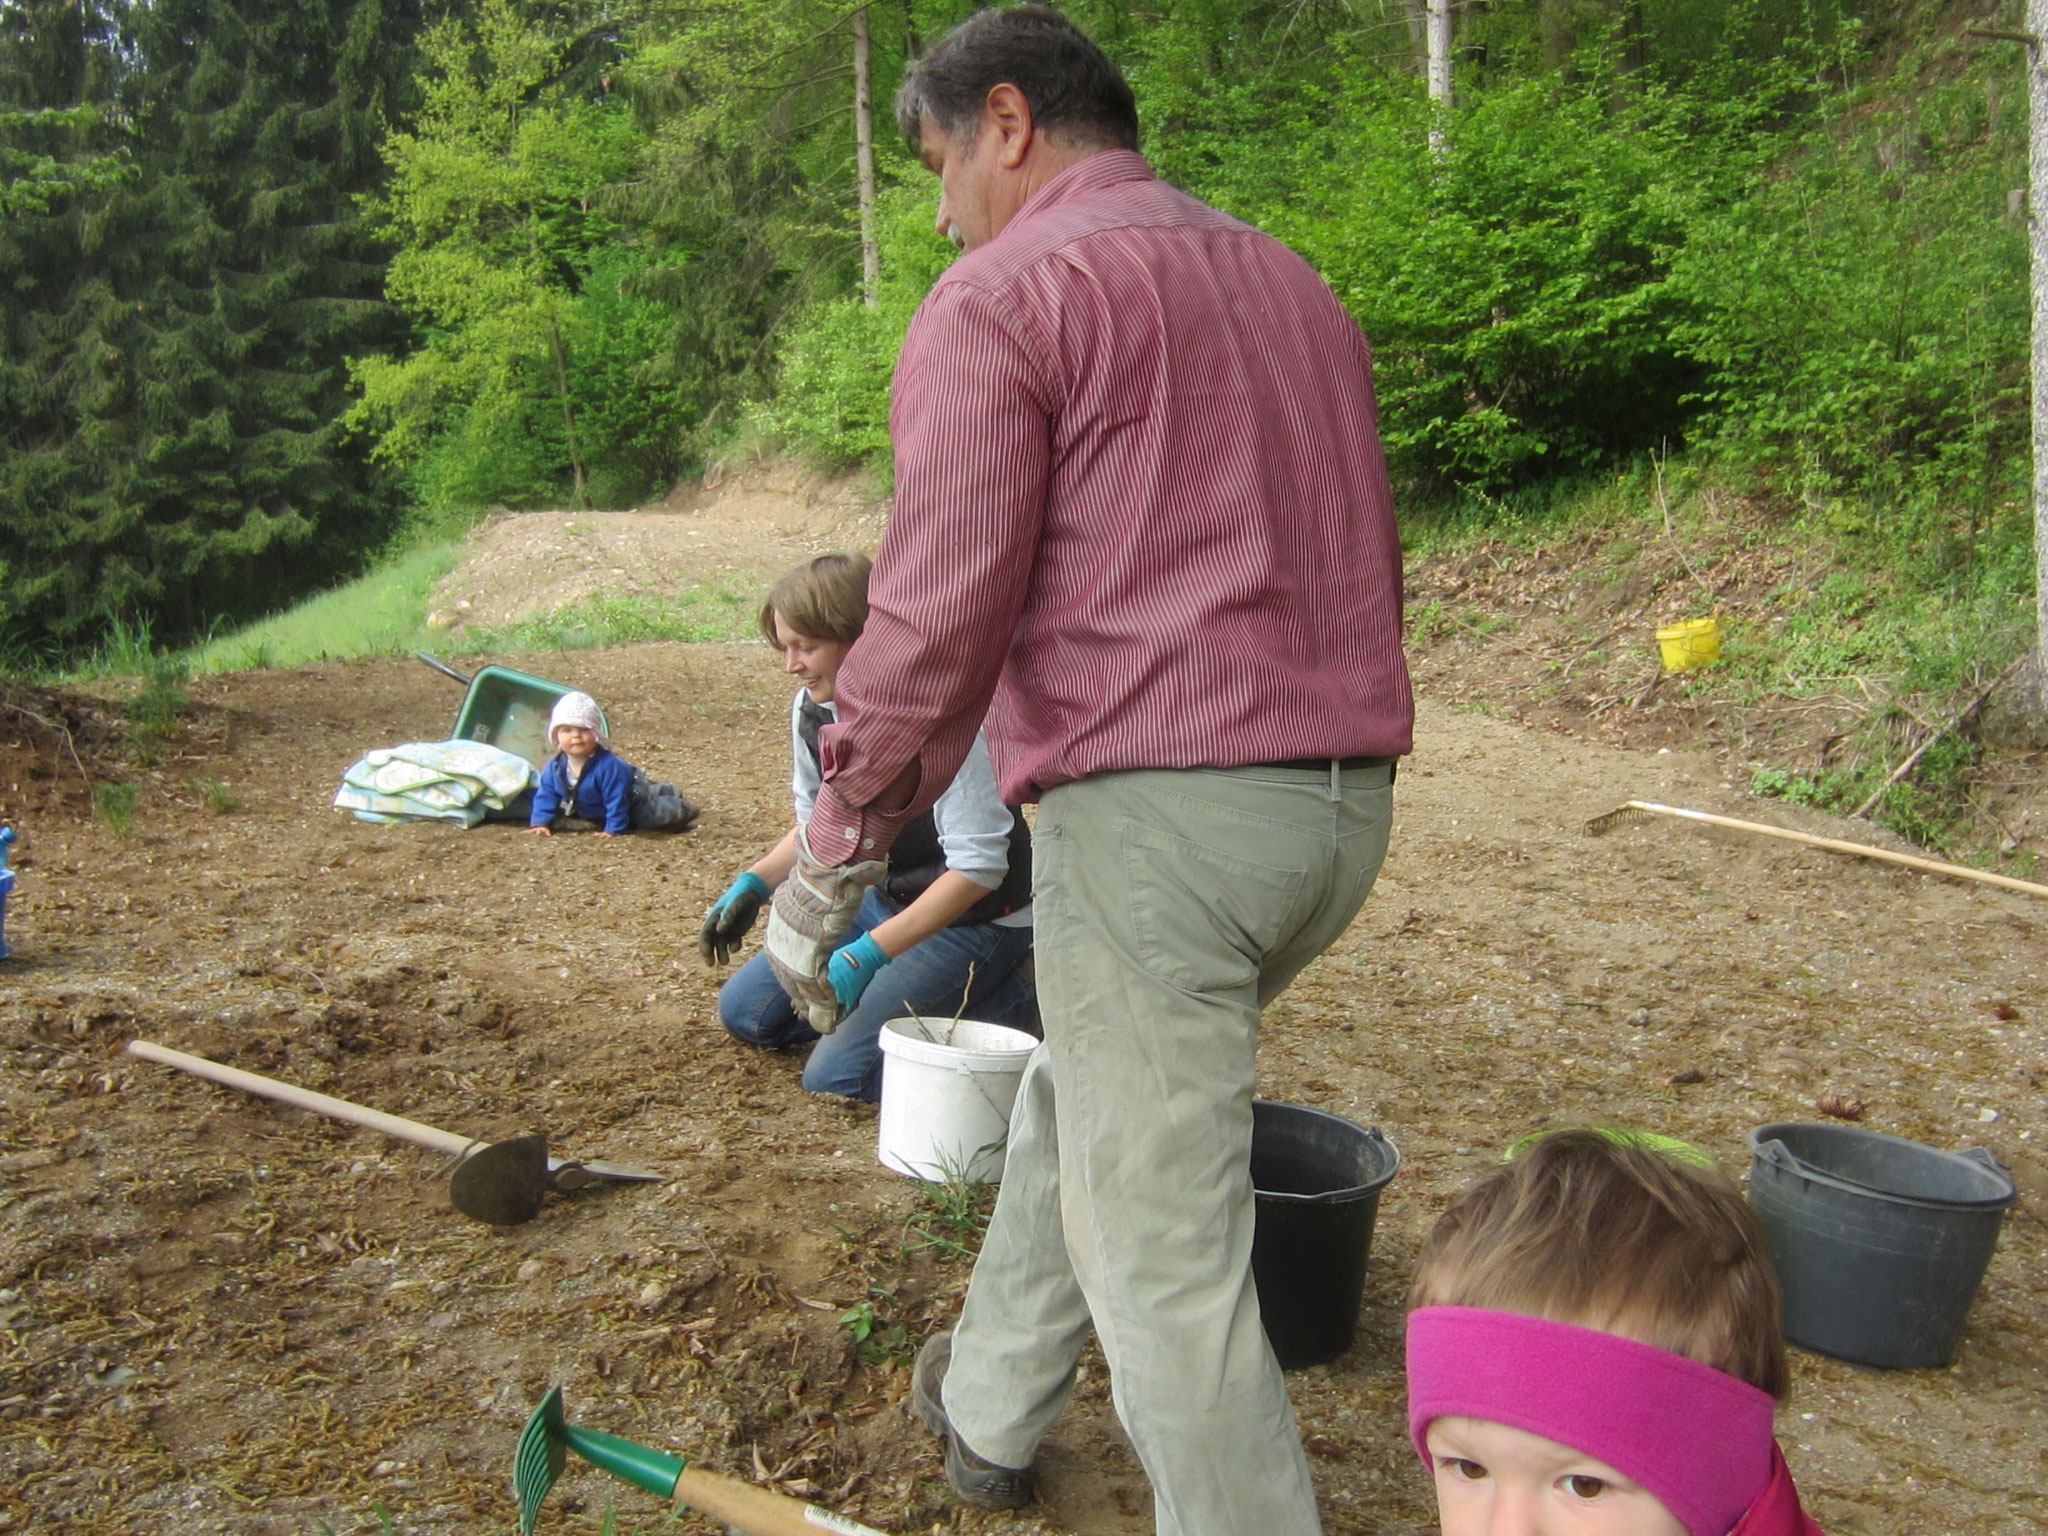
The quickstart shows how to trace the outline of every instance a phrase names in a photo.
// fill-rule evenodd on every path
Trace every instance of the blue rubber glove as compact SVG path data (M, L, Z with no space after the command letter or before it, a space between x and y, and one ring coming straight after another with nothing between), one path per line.
M767 883L751 871L743 871L708 912L701 927L699 945L700 955L706 965L727 963L772 892Z
M890 959L869 934L864 934L852 943L841 948L832 954L828 963L828 978L842 1009L849 1012L853 1010L867 987Z

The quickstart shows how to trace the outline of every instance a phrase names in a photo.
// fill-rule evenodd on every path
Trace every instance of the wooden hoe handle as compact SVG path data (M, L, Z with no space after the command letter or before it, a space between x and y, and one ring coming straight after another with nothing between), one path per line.
M884 1536L873 1528L783 1494L711 1472L685 1468L676 1481L674 1501L720 1520L749 1536L869 1536Z
M460 1156L482 1145L473 1139L239 1069L138 1039L127 1044L128 1054L176 1068L211 1081L389 1135L452 1156Z
M1978 882L2040 898L2048 898L2048 886L1984 870L1942 862L1862 844L1810 834L1696 810L1631 800L1625 808L1786 840L1833 851L1874 859L1936 874Z

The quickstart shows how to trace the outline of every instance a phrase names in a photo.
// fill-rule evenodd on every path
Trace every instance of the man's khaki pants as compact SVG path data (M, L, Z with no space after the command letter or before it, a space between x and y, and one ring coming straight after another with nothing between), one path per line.
M1020 1085L1001 1191L956 1333L942 1397L955 1432L986 1460L1027 1467L1065 1402L1091 1321L1109 1362L1114 1402L1153 1486L1159 1536L1313 1536L1321 1526L1284 1380L1263 1332L1250 1264L1255 1208L1249 1168L1257 1020L1262 1005L1341 934L1368 895L1388 848L1392 772L1385 766L1342 772L1273 768L1121 772L1073 782L1045 795L1034 836L1038 990L1046 1037Z

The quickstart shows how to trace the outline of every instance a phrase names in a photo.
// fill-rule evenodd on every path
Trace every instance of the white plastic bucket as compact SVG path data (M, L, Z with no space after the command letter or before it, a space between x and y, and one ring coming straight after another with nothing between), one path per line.
M891 1169L927 1182L1000 1182L1010 1115L1026 1063L1039 1041L1024 1031L984 1022L907 1017L885 1022L878 1040L884 1057L879 1125L879 1161Z

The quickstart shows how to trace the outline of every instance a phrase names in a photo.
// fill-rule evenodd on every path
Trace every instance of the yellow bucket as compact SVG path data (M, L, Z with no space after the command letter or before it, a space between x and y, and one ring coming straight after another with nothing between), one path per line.
M1665 672L1683 672L1718 661L1720 656L1720 629L1717 619L1707 618L1656 628L1655 633Z

